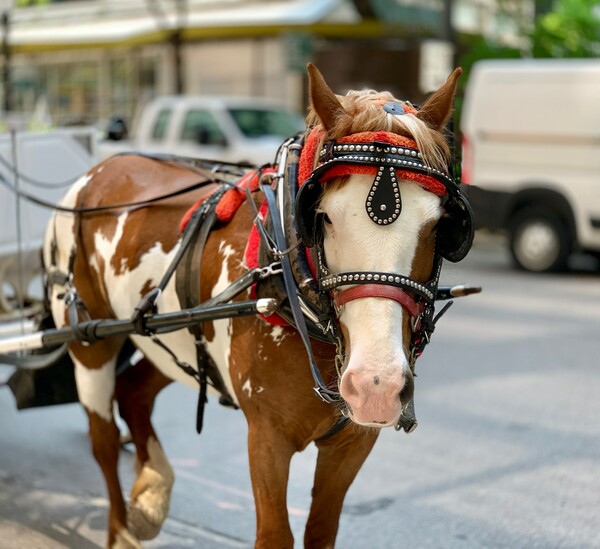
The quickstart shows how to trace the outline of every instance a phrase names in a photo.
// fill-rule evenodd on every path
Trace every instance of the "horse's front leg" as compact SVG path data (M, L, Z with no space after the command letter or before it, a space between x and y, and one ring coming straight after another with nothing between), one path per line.
M126 421L136 448L136 467L137 477L132 487L127 522L129 530L140 540L152 539L157 536L168 514L171 494L174 481L174 473L160 444L151 422L151 416L156 396L171 380L158 371L151 362L144 358L132 366L128 367L117 379L116 396L121 417Z
M289 521L287 509L287 490L289 474L290 462L295 450L292 443L275 424L264 418L260 418L255 421L249 421L248 446L250 471L255 501L257 522L256 549L271 549L277 547L278 549L293 548L294 543Z
M75 367L75 375L79 398L88 415L89 421L89 431L93 454L103 474L109 496L108 537L107 548L140 549L141 545L127 527L127 513L117 469L120 447L120 434L113 415L113 404L115 380L115 368L117 357L118 346L112 346L106 341L101 341L89 346L74 344L70 351Z
M347 491L370 452L378 436L378 431L373 430L369 431L351 424L340 432L324 440L315 442L319 450L318 455L312 494L312 502L309 516L306 527L304 541L306 548L316 549L333 548L334 546L344 499Z

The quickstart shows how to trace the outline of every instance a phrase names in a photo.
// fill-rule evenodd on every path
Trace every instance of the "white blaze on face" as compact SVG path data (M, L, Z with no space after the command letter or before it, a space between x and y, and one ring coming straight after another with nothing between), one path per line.
M324 247L328 268L333 274L354 271L374 271L401 274L410 276L422 227L429 222L438 219L441 213L440 198L413 183L401 182L402 211L399 218L392 224L385 226L375 224L366 213L365 202L373 180L372 176L354 175L341 188L325 195L320 208L331 218L331 225L326 228ZM343 398L350 404L355 421L366 424L393 424L400 413L401 405L398 395L404 384L404 374L408 373L408 360L403 350L402 329L405 310L396 302L379 298L362 298L345 304L339 318L348 331L350 355L340 384Z

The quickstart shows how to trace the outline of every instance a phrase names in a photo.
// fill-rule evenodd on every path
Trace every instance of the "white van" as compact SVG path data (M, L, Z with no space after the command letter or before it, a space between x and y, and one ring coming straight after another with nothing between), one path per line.
M469 194L475 213L476 226L508 231L512 256L517 266L533 272L557 271L565 268L571 252L580 251L600 254L600 60L492 60L476 63L468 81L461 119L463 138L463 182L472 185Z

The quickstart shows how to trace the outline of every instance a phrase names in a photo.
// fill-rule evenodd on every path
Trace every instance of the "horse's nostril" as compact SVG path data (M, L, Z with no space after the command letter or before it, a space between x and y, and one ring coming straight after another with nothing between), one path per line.
M358 390L355 384L355 376L354 372L347 372L345 376L343 377L342 381L342 385L345 395L348 396L355 397L359 395Z

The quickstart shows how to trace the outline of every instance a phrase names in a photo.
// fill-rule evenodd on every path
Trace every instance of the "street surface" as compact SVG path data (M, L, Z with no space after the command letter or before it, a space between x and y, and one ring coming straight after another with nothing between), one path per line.
M479 236L475 249L461 265L445 265L442 282L483 285L484 293L457 301L441 320L431 343L417 365L415 400L419 427L412 435L385 430L346 498L337 547L344 549L380 548L451 549L502 548L579 549L600 548L600 272L582 260L573 273L540 277L511 270L506 252L497 240ZM17 412L9 389L0 389L0 549L88 549L104 547L107 503L102 478L89 450L84 413L75 405ZM198 437L194 430L196 395L184 386L171 386L160 396L154 418L159 436L177 474L170 516L157 540L144 544L148 548L246 548L253 547L255 520L246 453L246 427L243 414L220 407L214 400L207 405L204 432ZM289 510L297 547L301 546L303 528L310 502L310 489L316 452L313 445L293 460L289 491ZM125 451L120 462L126 491L132 483L133 455ZM0 381L8 376L10 368L0 366Z

